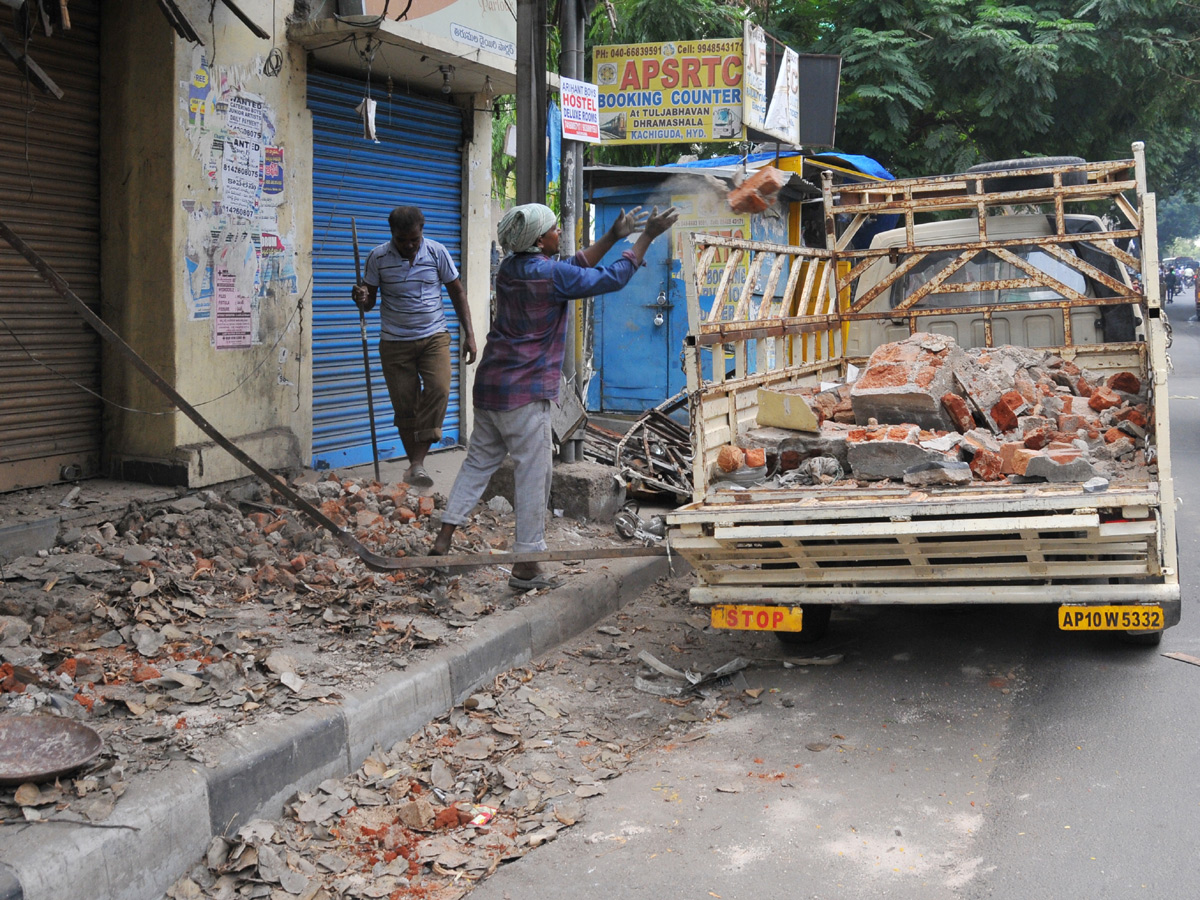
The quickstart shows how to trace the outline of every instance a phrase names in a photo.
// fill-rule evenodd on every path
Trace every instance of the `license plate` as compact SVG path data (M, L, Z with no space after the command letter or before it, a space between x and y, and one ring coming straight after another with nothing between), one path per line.
M800 608L777 606L739 605L714 606L711 610L711 624L714 628L763 631L783 631L798 632L802 630L802 612Z
M1086 630L1115 631L1138 630L1160 630L1164 628L1164 620L1162 608L1158 606L1133 605L1083 606L1070 606L1064 605L1059 608L1059 629L1064 630Z

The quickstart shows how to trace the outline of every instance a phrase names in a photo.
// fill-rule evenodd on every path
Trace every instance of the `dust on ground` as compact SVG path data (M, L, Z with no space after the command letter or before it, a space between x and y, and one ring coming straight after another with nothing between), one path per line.
M598 626L531 664L505 673L409 739L374 751L358 771L292 797L281 819L248 823L234 834L213 838L207 854L168 893L175 900L265 897L271 900L353 898L457 900L499 867L555 839L564 830L586 820L588 799L607 793L607 784L648 753L706 738L706 723L729 718L765 702L790 703L757 686L764 668L838 664L840 654L798 657L761 633L713 632L707 614L686 600L693 576L680 574L661 581Z
M132 500L121 512L92 524L66 522L54 549L0 564L0 718L24 714L55 714L85 722L103 737L103 752L90 766L57 783L18 795L19 787L0 788L0 824L67 816L101 824L133 777L179 758L205 763L205 742L230 729L292 714L316 703L338 703L346 693L370 688L389 669L417 663L439 647L470 637L472 625L492 613L530 602L507 586L507 572L493 565L447 576L416 569L383 574L370 571L325 530L314 527L261 484L250 482L224 492L201 491L151 502ZM420 496L404 485L309 473L294 488L373 551L389 556L423 555L432 542L444 496ZM513 533L511 506L495 499L455 535L454 553L507 549ZM556 549L626 543L607 526L551 517L546 538ZM568 582L584 565L565 563L557 572Z

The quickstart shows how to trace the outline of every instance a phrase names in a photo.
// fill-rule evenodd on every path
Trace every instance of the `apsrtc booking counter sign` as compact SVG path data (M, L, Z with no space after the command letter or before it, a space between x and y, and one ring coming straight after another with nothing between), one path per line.
M600 143L598 87L594 84L564 77L560 81L562 133L563 138L578 141L596 143Z
M744 138L742 118L743 39L737 38L652 44L597 46L593 53L593 73L599 89L599 129L603 144L635 144L689 142L736 141Z

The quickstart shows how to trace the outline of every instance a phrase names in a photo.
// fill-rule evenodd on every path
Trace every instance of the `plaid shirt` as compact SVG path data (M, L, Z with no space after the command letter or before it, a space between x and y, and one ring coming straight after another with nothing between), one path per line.
M631 251L624 252L621 259L606 267L589 268L581 251L568 261L554 260L537 252L511 255L502 262L496 278L496 312L476 376L473 396L476 407L492 410L510 410L540 399L558 399L569 300L615 291L626 285L638 267Z

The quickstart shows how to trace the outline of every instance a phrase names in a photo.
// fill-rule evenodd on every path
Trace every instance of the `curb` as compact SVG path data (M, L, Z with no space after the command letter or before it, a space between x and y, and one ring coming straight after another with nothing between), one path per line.
M232 833L254 818L278 818L291 795L354 771L377 745L387 746L407 738L500 673L553 649L632 600L671 569L667 557L643 557L615 561L537 599L531 605L487 618L469 641L441 652L412 669L388 675L366 693L348 694L339 708L312 707L282 721L245 726L205 744L210 766L178 762L134 781L101 827L62 823L6 827L0 841L0 900L60 900L67 897L155 900L202 858L213 835Z

